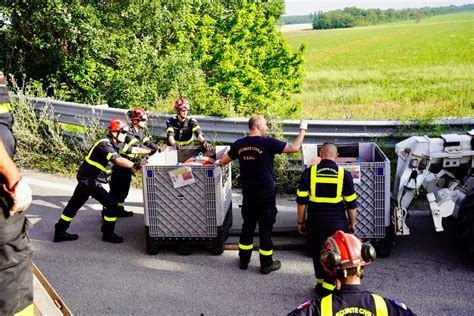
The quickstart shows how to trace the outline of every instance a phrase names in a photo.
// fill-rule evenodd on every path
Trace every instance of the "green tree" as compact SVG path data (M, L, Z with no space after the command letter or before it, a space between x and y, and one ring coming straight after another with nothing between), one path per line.
M0 31L0 45L9 48L0 50L0 65L6 72L39 81L46 87L52 86L67 90L67 94L72 101L97 103L106 101L111 106L124 108L136 103L149 108L176 98L181 95L191 99L195 113L213 115L247 115L254 112L269 113L284 116L297 110L297 106L291 103L290 96L300 90L303 47L292 53L274 24L280 17L284 9L284 0L262 1L203 0L199 1L149 0L110 1L50 0L27 1L3 0L0 6L1 12L10 18L11 26Z

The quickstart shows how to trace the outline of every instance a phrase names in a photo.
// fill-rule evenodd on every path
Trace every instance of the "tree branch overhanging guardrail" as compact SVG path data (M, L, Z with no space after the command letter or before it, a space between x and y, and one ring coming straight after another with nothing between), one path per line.
M321 143L327 141L338 143L375 142L391 148L399 141L414 135L431 134L435 131L443 133L464 133L474 128L474 118L458 118L456 119L440 119L424 124L414 121L403 122L399 120L308 120L308 130L305 137L305 143ZM93 119L97 120L101 126L105 128L110 120L116 117L126 118L126 110L122 109L110 108L101 105L97 106L74 103L42 98L28 98L36 110L40 110L46 107L51 107L55 117L59 122L77 125L82 125ZM207 138L220 143L229 144L246 134L248 118L226 118L202 116L193 116L197 119ZM148 128L153 136L166 137L166 130L165 120L172 115L150 112L149 117ZM290 141L298 134L299 120L273 120L282 124L283 136ZM16 99L20 98L15 95Z

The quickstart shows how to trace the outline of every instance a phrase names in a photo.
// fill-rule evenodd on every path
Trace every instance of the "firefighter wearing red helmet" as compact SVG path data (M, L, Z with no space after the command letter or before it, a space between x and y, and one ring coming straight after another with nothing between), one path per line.
M192 144L195 135L201 145L207 150L211 150L212 146L205 140L203 133L196 119L188 117L188 113L190 110L190 104L185 98L181 97L175 102L175 107L176 115L166 120L167 130L166 129L167 135L168 145L173 146L177 149Z
M320 299L307 301L301 304L294 310L287 315L293 316L314 315L416 315L406 305L396 300L391 300L370 292L360 283L364 272L364 266L374 261L376 257L375 249L369 243L363 243L355 236L339 230L332 236L328 238L320 254L320 260L322 265L327 272L337 280L338 288L332 293Z
M105 242L118 243L123 242L123 238L114 233L117 216L117 200L108 192L102 186L103 183L107 183L107 179L113 165L118 165L124 168L133 169L140 169L143 163L139 162L135 163L125 158L120 156L125 144L124 144L129 127L126 121L121 118L115 118L109 122L108 135L100 139L94 144L88 152L78 171L77 176L78 183L71 198L62 213L59 220L55 225L54 242L69 241L78 239L78 234L71 234L66 231L75 217L79 209L83 206L90 196L97 200L104 206L103 219L101 230L103 234L102 240ZM144 149L136 147L129 147L126 153L145 154Z
M153 143L148 135L147 126L148 115L143 108L137 107L128 111L127 114L131 122L131 126L127 133L122 151L121 152L121 156L135 162L139 159L138 155L134 153L129 153L129 147L137 147L143 149L144 154L151 155L157 151L161 151L162 148ZM125 210L124 204L129 192L133 173L131 169L117 165L113 165L110 181L110 193L117 201L117 217L128 217L133 216L133 212Z

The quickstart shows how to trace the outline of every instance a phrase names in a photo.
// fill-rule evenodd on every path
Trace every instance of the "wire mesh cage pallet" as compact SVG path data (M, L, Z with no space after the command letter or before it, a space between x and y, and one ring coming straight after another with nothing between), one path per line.
M205 243L210 246L212 254L222 254L224 241L232 224L232 206L231 177L230 164L223 167L212 165L184 165L180 162L187 160L189 155L185 155L173 149L169 148L163 152L156 154L149 159L149 163L142 169L142 182L144 198L145 214L146 249L148 253L157 254L161 245L176 244L179 254L190 254L192 245ZM220 158L228 146L217 146L216 151L207 154L212 157ZM194 154L197 150L188 151L188 153Z

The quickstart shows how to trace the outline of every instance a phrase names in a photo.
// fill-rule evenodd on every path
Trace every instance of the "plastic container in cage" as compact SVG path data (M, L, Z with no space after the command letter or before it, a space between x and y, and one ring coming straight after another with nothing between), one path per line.
M211 164L203 164L199 163L205 160L197 148L175 150L169 146L164 152L155 154L148 160L148 164L142 169L142 181L145 211L146 249L149 254L157 254L161 245L168 244L177 244L179 254L190 254L192 244L201 243L208 243L213 254L222 254L224 245L224 241L232 224L232 201L230 164L222 167ZM216 151L204 153L210 160L222 158L229 146L217 146Z
M339 156L337 163L341 166L350 171L353 176L358 205L357 210L356 234L359 238L371 240L376 248L379 256L388 256L391 250L392 234L390 227L390 161L378 146L374 143L359 143L357 144L336 144L338 149ZM306 168L317 162L319 154L319 147L322 145L314 144L303 144L303 166Z

